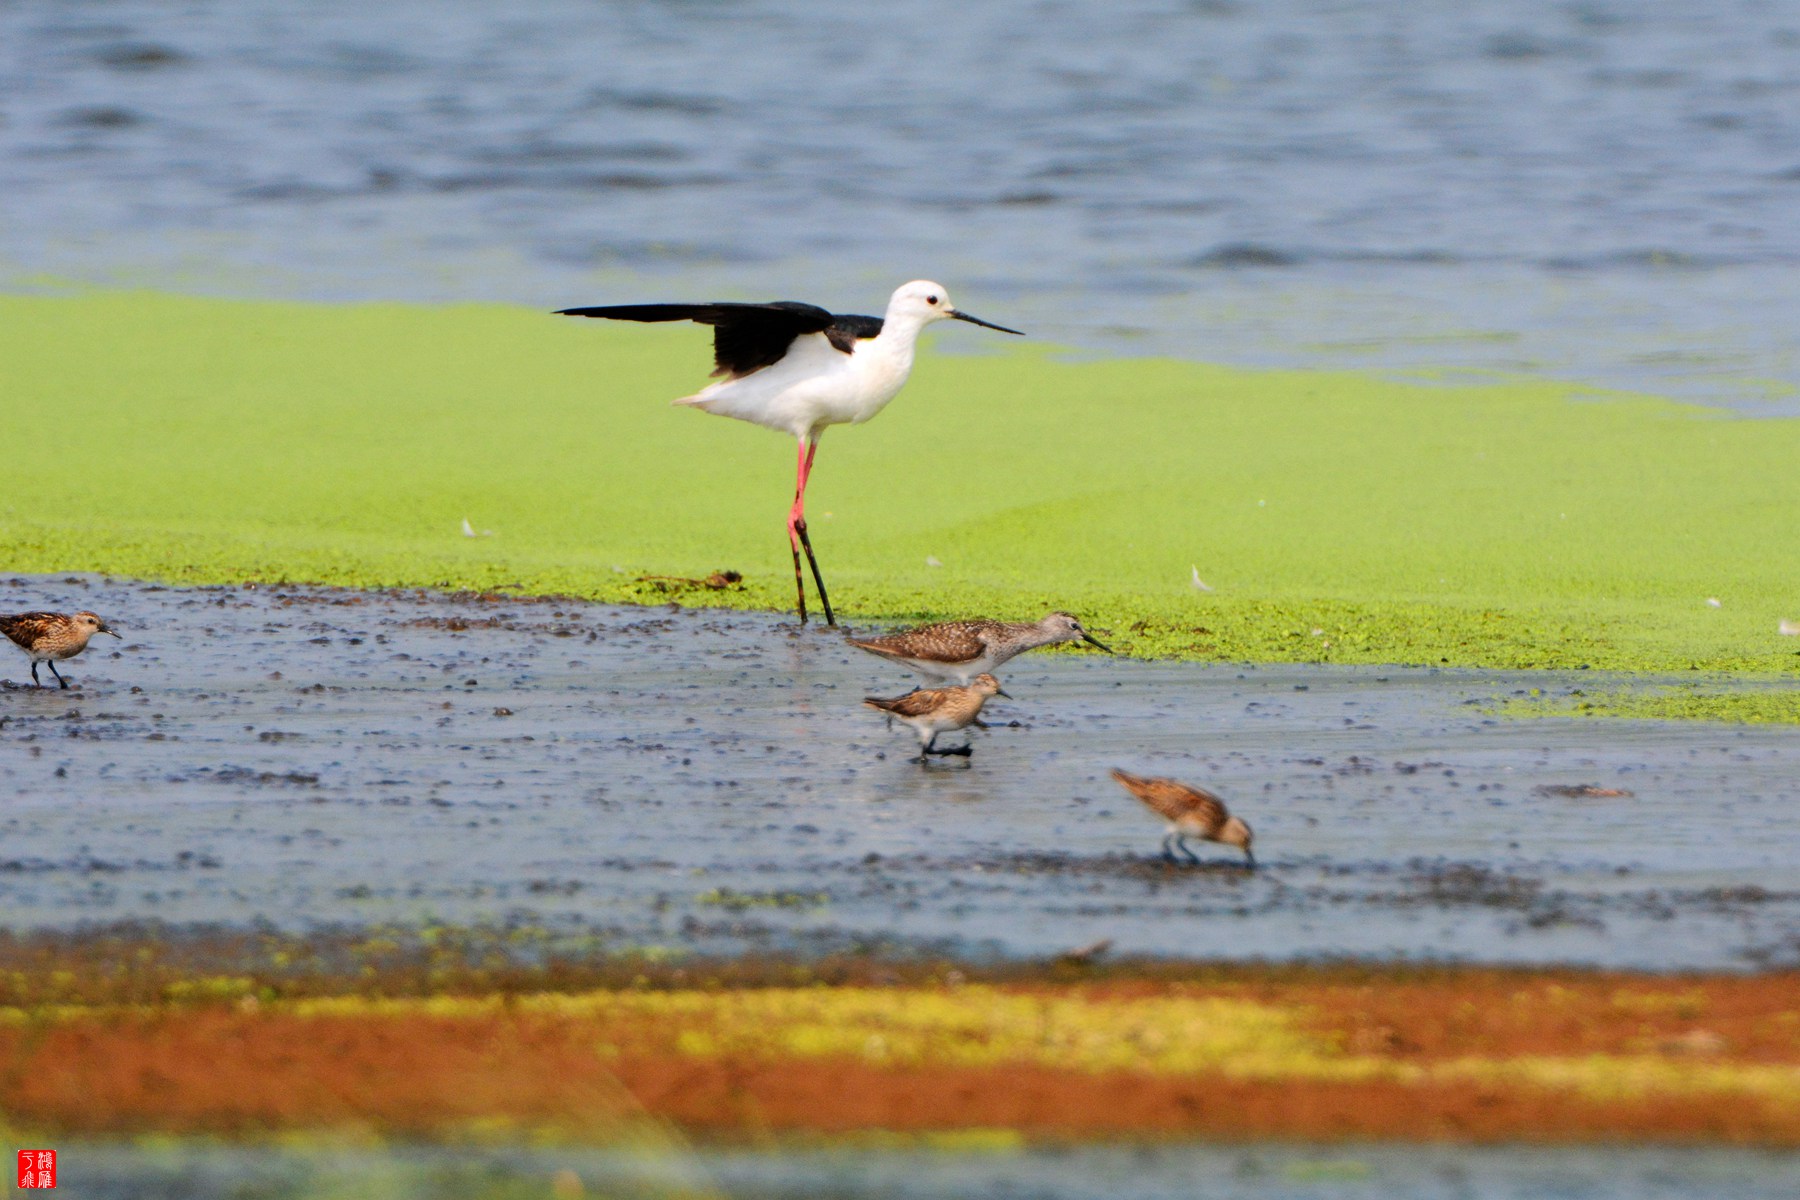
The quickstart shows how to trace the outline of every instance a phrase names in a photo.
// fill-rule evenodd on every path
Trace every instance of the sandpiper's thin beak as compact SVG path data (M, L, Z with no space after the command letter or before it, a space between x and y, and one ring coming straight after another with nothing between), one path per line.
M1019 336L1024 336L1023 332L988 322L961 311L953 309L947 314L953 318L983 327Z
M122 636L109 625L103 624L99 627L99 632L109 634L122 641Z
M1009 693L1005 692L1003 689L996 689L995 695L1009 699L1015 698Z
M1092 636L1084 631L1081 635L1082 640L1110 654L1114 654L1111 648L1102 643Z

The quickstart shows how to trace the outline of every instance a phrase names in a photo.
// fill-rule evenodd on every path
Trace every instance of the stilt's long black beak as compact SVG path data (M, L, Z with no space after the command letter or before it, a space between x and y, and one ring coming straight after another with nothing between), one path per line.
M1083 631L1081 635L1082 640L1110 654L1116 653L1109 647L1099 641L1090 634Z
M951 310L948 315L956 319L979 326L1014 335L1025 336L1021 331L997 325L978 318L959 310Z

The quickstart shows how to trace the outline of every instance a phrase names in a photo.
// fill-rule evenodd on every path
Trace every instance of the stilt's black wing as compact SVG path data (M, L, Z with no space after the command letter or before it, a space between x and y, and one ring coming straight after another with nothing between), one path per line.
M832 325L825 331L827 338L835 348L846 354L853 353L855 341L877 338L883 329L884 319L865 315L839 314L834 316Z
M714 327L715 374L739 378L780 361L796 337L808 333L829 333L835 346L847 353L856 338L874 336L882 325L878 318L835 316L823 308L798 302L744 303L723 302L703 304L649 304L585 307L558 311L563 315L647 322L692 321ZM848 343L840 344L838 329L842 328ZM875 333L864 332L872 322Z

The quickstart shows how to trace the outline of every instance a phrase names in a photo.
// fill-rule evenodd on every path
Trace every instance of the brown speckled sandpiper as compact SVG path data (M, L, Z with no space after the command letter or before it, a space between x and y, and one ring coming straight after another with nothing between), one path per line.
M25 652L31 660L31 672L34 685L41 686L37 668L40 663L46 664L63 689L69 688L69 683L56 669L55 662L71 658L85 650L92 636L101 632L120 638L119 634L94 612L84 610L70 615L38 611L0 617L0 632Z
M1165 778L1140 777L1116 768L1110 774L1137 799L1170 823L1163 843L1163 857L1170 862L1177 862L1176 849L1194 866L1201 862L1185 844L1185 838L1189 836L1239 847L1244 851L1249 869L1256 867L1252 847L1253 835L1247 823L1229 813L1223 801L1212 792Z
M935 738L941 733L977 724L979 715L986 700L994 695L1007 696L993 675L984 673L977 676L969 685L932 689L920 689L892 699L866 697L863 704L911 726L920 739L921 751L918 761L925 764L931 755L969 757L972 753L972 744L942 750L934 749Z
M1052 612L1038 622L1008 623L990 620L970 620L933 624L876 637L848 639L850 644L936 679L953 680L966 684L977 675L989 672L1023 652L1047 645L1081 640L1112 654L1110 649L1087 632L1076 617L1066 612Z

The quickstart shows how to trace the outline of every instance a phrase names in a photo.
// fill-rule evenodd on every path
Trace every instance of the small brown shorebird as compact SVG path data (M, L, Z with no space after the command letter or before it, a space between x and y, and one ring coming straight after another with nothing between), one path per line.
M996 677L985 673L977 676L969 685L931 689L921 689L890 699L867 697L864 701L865 706L881 711L913 728L922 743L918 762L925 763L931 755L969 757L972 753L972 744L943 750L934 749L935 739L940 733L978 724L979 715L986 700L995 695L1011 697L1001 689Z
M1140 777L1115 768L1110 775L1145 805L1168 820L1169 828L1162 845L1163 857L1169 862L1177 862L1176 849L1194 866L1201 862L1185 844L1185 837L1192 836L1239 847L1244 851L1249 869L1255 867L1252 832L1246 823L1230 814L1220 798L1207 790L1189 786L1171 779Z
M69 615L46 612L32 612L0 617L0 631L30 657L33 685L42 686L37 671L40 663L46 664L63 689L69 688L69 682L56 670L55 661L70 659L85 650L91 637L98 633L107 633L119 639L119 634L95 613L85 610Z
M955 680L966 685L973 677L990 671L1022 653L1046 645L1082 640L1112 654L1110 649L1087 632L1076 617L1066 612L1052 612L1038 622L1008 623L989 620L958 621L928 625L877 637L848 639L850 644L936 679Z

